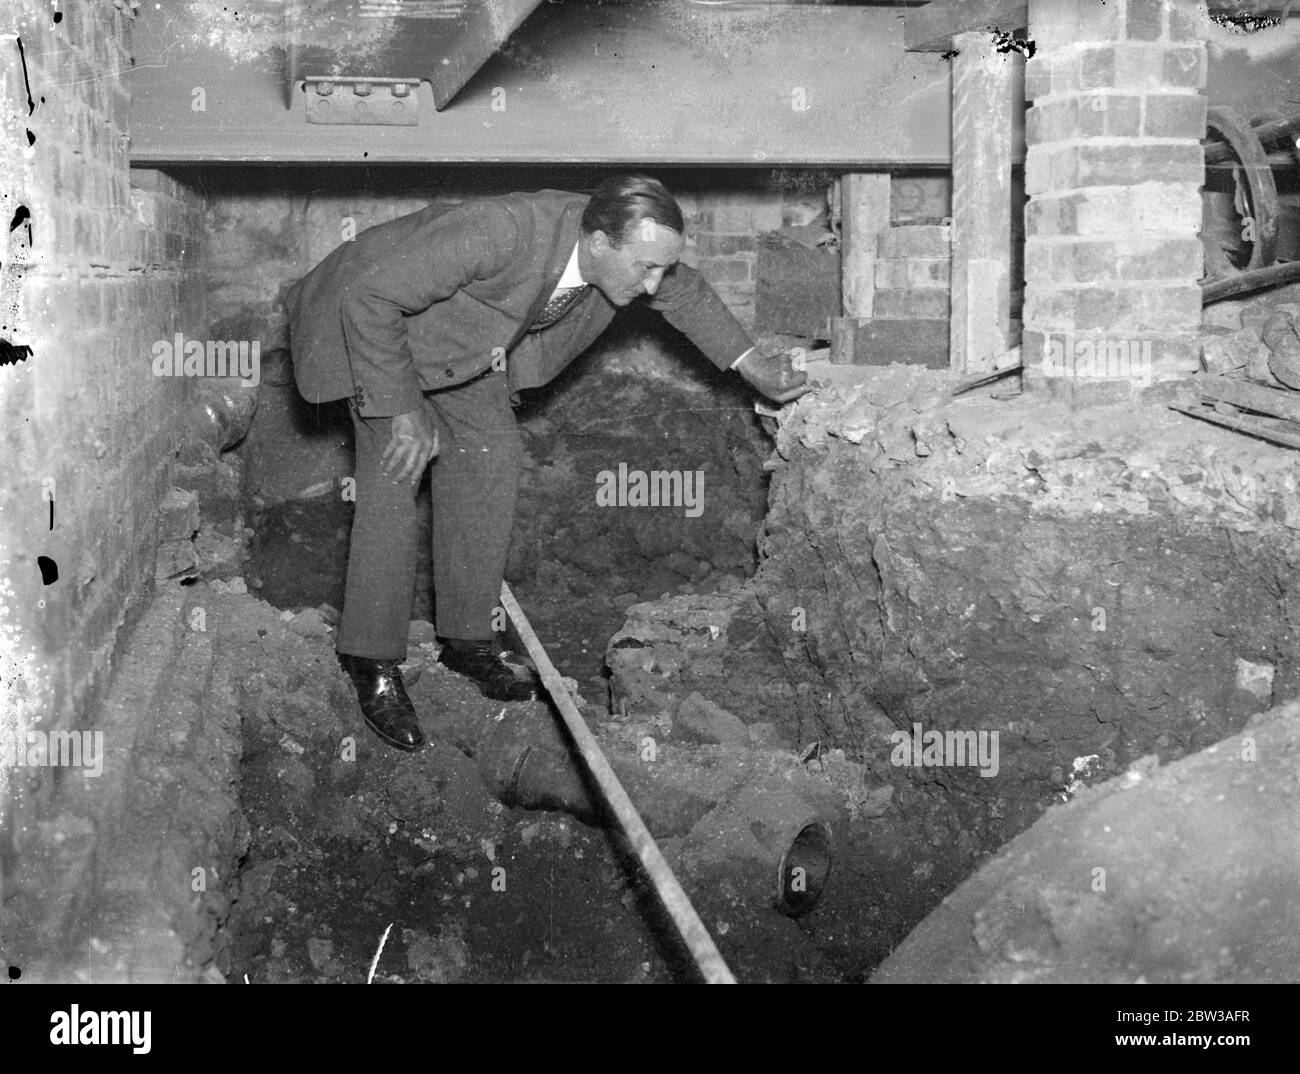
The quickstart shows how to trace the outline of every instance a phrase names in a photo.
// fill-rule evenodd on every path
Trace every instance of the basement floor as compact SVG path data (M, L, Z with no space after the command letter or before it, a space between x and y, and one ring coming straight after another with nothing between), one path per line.
M1296 878L1294 770L1300 711L1268 708L1290 694L1296 673L1285 605L1293 567L1272 557L1295 524L1285 487L1294 459L1157 407L1144 415L1104 411L1082 439L1059 410L1011 398L942 403L929 376L903 369L861 389L839 375L782 428L778 445L815 494L779 496L766 516L768 555L756 577L729 563L662 572L663 562L610 552L604 565L540 559L511 585L612 760L632 758L644 728L658 726L675 794L706 801L717 773L764 766L779 778L835 784L852 804L821 903L799 919L779 914L722 842L691 845L696 827L671 824L660 783L632 794L737 978L751 983L889 980L1291 980ZM143 638L129 646L106 709L130 715L135 744L122 791L139 802L116 835L124 854L115 899L71 964L41 966L63 938L57 914L20 932L29 948L3 952L32 979L166 979L183 962L197 979L242 982L576 981L690 981L693 972L619 838L563 812L510 808L499 801L482 762L443 733L447 725L553 721L543 705L499 706L438 664L432 626L413 621L407 681L433 746L418 755L398 754L368 733L332 649L348 519L335 496L271 508L258 521L259 544L241 576L160 584ZM836 650L838 624L871 625L874 602L902 610L903 554L918 556L946 586L962 580L998 594L1008 623L1029 614L1070 624L1093 607L1074 590L1100 576L1088 541L1072 543L1078 563L1038 562L1063 540L1044 526L1113 527L1097 541L1176 596L1150 610L1150 598L1121 603L1101 637L1085 631L1071 659L1102 667L1083 645L1098 640L1159 668L1192 653L1167 688L1173 698L1206 697L1173 723L1108 692L1086 710L992 704L1004 663L1011 683L1026 681L1024 644L1053 634L1009 635L973 677L903 697L901 715L931 724L962 703L973 726L1001 726L1004 776L891 767L887 737L895 725L856 681L889 666ZM41 831L49 853L17 878L13 899L39 918L82 891L91 849L76 801ZM1043 539L1018 546L1015 572L962 571L950 526L967 535L994 495L1005 532L1032 525ZM1178 571L1132 556L1132 529L1173 511L1168 541L1188 540L1210 508L1228 513L1235 555L1189 542ZM915 603L926 614L887 655L899 668L960 653L961 618L923 591ZM836 737L837 705L817 701L824 726L796 721L801 681L842 687L869 738ZM746 715L745 739L699 737L697 692ZM783 658L784 634L790 593L809 603L811 645ZM1133 730L1103 763L1070 771L1071 758L1118 721ZM861 534L847 511L822 518L864 487L875 497L853 509L888 538ZM1194 601L1217 569L1223 596L1207 611ZM817 621L821 586L848 609ZM1247 468L1257 484L1244 510L1232 494ZM669 720L645 681L678 695ZM1162 691L1161 680L1138 666L1125 681ZM1258 739L1259 763L1238 764L1245 738ZM190 879L203 862L210 886L195 900ZM1277 665L1267 685L1251 677L1269 656ZM206 609L207 631L187 629L196 608ZM1172 630L1178 643L1151 649L1156 633ZM1172 508L1160 480L1178 474ZM1202 657L1194 630L1213 633Z
M243 749L240 802L252 839L240 867L228 933L230 981L365 981L385 930L393 925L374 973L376 982L658 982L691 979L693 971L619 837L559 813L507 808L488 794L475 762L454 746L438 742L416 756L382 746L365 729L343 676L327 673L333 654L327 623L313 610L292 617L248 596L239 600L241 623L226 618L225 634L245 640L226 657L239 669ZM719 885L707 890L687 882L688 891L736 974L747 981L861 981L885 950L845 888L798 924ZM415 623L407 678L418 712L489 720L503 707L483 700L473 687L435 663L429 623ZM338 743L355 739L355 761L342 761Z
M752 747L762 732L799 767L847 788L856 813L840 830L832 874L819 907L797 920L778 914L720 854L706 878L683 872L684 884L738 978L751 981L865 981L941 901L1049 805L1136 763L1143 772L1219 740L1269 704L1226 655L1185 668L1161 691L1166 664L1191 657L1203 629L1216 653L1227 636L1252 669L1276 646L1277 687L1291 676L1283 627L1267 639L1255 572L1277 566L1249 550L1257 525L1286 532L1293 522L1282 486L1293 460L1154 405L1144 411L1106 410L1103 434L1051 408L983 397L945 404L942 380L903 368L858 385L849 370L829 369L826 389L784 422L776 445L790 467L786 488L768 505L726 478L725 449L706 456L713 495L767 528L769 560L761 577L699 537L691 553L638 529L557 540L555 527L619 526L616 516L582 508L601 460L635 457L634 438L590 440L590 415L561 409L605 404L589 384L551 410L544 464L527 476L536 500L521 524L531 556L514 558L513 588L556 664L580 692L587 721L615 749L672 713L693 690L744 715ZM233 980L362 980L387 925L392 924L376 980L686 980L692 972L617 838L563 814L509 809L493 799L475 762L445 741L415 758L394 753L369 738L342 676L303 677L300 656L270 651L240 700L245 742L242 806L253 834L231 917ZM349 507L329 495L264 508L246 577L325 663L332 661L329 629L342 588ZM1088 621L1100 599L1111 611L1110 632L1085 631L1070 660L1123 670L1155 698L1138 704L1111 686L1041 694L1010 707L997 669L1024 685L1035 660L993 631L982 677L966 670L960 607L979 599L996 599L1008 624ZM915 720L1002 727L1003 780L890 768L888 733ZM1083 966L1058 957L1073 918L1055 904L1039 906L1034 966L1017 966L1015 928L986 908L991 948L971 974L1071 979ZM436 724L450 712L490 721L492 706L434 662L431 626L415 623L409 668L416 706ZM828 617L859 632L913 604L938 618L912 624L906 648L860 661L856 650L881 651L852 635L848 653ZM1140 817L1106 847L1110 856L1138 860L1171 803L1129 798ZM1198 545L1199 512L1226 511L1248 568ZM1166 957L1145 951L1144 940L1095 971L1112 979L1161 978ZM692 409L673 393L613 378L614 390L646 393L640 409L680 415ZM1084 593L1118 556L1128 564L1120 606ZM826 621L805 644L778 627L793 599ZM1179 557L1141 559L1137 533L1163 523L1162 547L1187 542ZM1219 570L1225 598L1208 626L1192 594ZM953 560L994 551L1009 533L1018 570ZM947 597L900 590L914 557ZM813 699L788 692L797 683L833 688L811 724L797 715ZM902 689L888 713L857 680L880 683L885 670ZM1222 933L1224 950L1235 951L1232 921L1200 922L1196 951ZM1264 854L1239 873L1242 898L1269 882ZM287 724L279 698L325 691ZM1168 921L1187 916L1197 897L1189 890L1161 910ZM721 640L691 634L693 614L724 624ZM754 473L762 444L732 433L749 455L735 470ZM699 427L665 427L667 442L698 443ZM1252 973L1250 955L1224 957L1223 972ZM356 735L357 762L339 763L337 742ZM675 742L707 773L709 747ZM1257 484L1240 513L1233 497L1247 472ZM1181 835L1160 842L1174 856L1196 843ZM1108 928L1130 911L1119 900L1100 918ZM684 844L673 834L660 841L676 865ZM716 755L719 767L743 765L741 748ZM575 546L601 550L587 561L566 558ZM1066 885L1068 906L1092 904ZM1169 610L1147 608L1167 587ZM1220 972L1202 958L1190 975ZM1030 625L1028 643L1055 636ZM1134 898L1161 884L1146 876Z

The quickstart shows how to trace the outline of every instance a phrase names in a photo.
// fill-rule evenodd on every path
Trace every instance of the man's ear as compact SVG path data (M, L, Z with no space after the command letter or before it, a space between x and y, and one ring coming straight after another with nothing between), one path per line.
M597 229L589 234L588 239L591 252L602 256L608 253L613 247L608 235L601 230Z

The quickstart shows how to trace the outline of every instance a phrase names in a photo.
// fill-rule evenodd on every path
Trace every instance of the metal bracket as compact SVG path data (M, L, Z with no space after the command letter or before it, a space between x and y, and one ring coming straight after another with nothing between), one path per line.
M306 117L308 123L363 125L418 125L417 95L420 78L392 78L325 76L304 76L306 87Z

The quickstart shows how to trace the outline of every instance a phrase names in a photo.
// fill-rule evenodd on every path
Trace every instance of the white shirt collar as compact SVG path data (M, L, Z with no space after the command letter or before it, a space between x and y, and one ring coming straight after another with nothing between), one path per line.
M584 286L586 282L580 273L578 261L578 245L576 242L567 264L557 284L559 288Z

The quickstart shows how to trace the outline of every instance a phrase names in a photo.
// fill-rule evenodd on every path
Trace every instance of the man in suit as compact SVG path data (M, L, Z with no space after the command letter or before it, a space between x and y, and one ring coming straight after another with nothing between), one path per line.
M356 438L356 506L337 649L368 724L386 743L409 751L424 741L398 667L405 658L416 566L415 488L431 460L435 616L443 664L473 679L490 699L521 700L537 696L537 685L502 662L492 623L506 561L523 450L512 408L519 390L546 384L597 338L619 308L643 298L721 368L732 368L768 398L784 403L810 389L786 352L757 346L697 271L678 263L684 245L682 213L664 186L644 176L613 176L590 197L552 190L482 199L446 212L428 208L370 229L340 246L287 293L295 382L312 404L348 397Z

